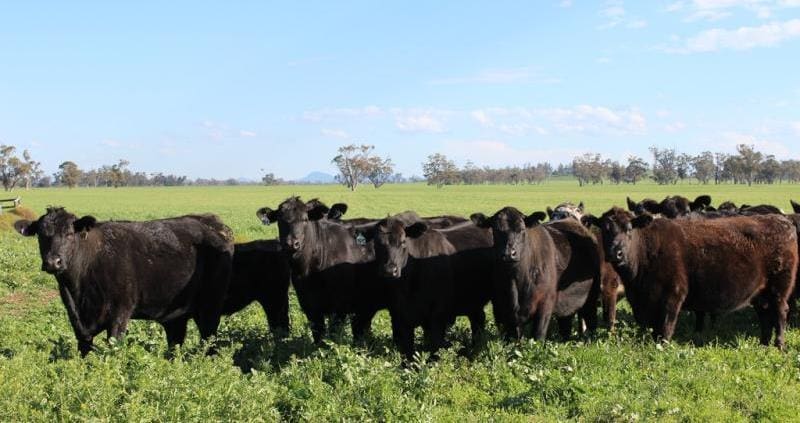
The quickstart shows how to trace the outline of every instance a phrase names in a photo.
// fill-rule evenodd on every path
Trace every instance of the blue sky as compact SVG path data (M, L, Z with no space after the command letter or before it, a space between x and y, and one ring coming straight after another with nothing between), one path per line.
M462 164L467 160L491 166L542 161L563 162L590 150L621 161L632 153L649 159L648 146L675 147L685 152L732 151L737 143L748 143L781 158L800 158L800 0L591 1L553 1L513 2L205 2L9 2L0 8L0 142L29 149L50 173L65 159L89 168L127 158L134 169L209 177L259 177L262 168L285 178L300 178L314 169L334 173L330 161L338 146L352 142L374 144L378 154L390 156L404 175L421 174L420 164L429 153L442 152Z

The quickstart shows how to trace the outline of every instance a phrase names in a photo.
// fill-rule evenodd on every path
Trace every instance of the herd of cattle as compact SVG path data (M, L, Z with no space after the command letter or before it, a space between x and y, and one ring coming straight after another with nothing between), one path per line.
M485 307L491 302L497 326L507 339L518 339L528 332L536 339L543 339L554 315L562 338L572 337L577 314L579 334L597 328L600 303L607 326L614 326L617 298L623 291L638 324L651 329L655 339L671 339L680 310L694 311L700 331L706 314L713 317L752 304L760 321L762 343L783 347L790 305L795 305L800 225L800 205L793 202L794 215L769 205L737 207L728 201L714 208L708 195L693 200L675 196L659 201L628 202L628 210L614 207L599 217L584 214L583 205L564 204L528 215L508 206L491 215L421 217L412 211L381 219L342 219L348 206L290 197L275 209L261 208L256 214L264 224L278 223L279 238L234 245L232 232L216 215L204 214L141 222L117 221L100 222L89 215L79 218L62 208L50 208L36 221L19 220L14 226L21 235L38 237L43 271L54 274L82 355L89 353L94 336L105 330L110 337L122 337L130 319L154 320L164 326L170 348L184 341L188 319L194 319L204 340L216 332L221 316L236 312L256 300L264 307L271 332L282 338L289 332L289 284L293 285L300 305L309 322L314 341L320 343L326 332L326 319L336 322L350 317L353 336L357 341L368 335L376 311L389 309L394 343L407 358L414 354L414 329L422 326L426 347L433 352L444 345L447 331L458 315L469 318L473 343L484 337Z

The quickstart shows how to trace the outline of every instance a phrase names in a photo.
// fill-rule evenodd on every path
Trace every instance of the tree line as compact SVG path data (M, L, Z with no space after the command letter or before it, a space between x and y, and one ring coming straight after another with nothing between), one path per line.
M607 181L615 184L626 183L635 183L647 177L659 184L674 184L692 178L702 184L717 183L751 184L795 183L800 182L800 160L779 160L773 155L768 155L756 150L753 145L739 144L734 154L705 151L697 155L680 153L675 149L651 147L652 161L649 165L641 157L630 156L625 164L602 158L601 154L589 153L573 159L571 171L581 185L589 183L595 184Z

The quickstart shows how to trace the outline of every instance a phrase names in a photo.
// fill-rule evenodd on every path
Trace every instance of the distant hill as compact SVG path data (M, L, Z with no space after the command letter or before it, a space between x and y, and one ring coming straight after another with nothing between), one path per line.
M297 182L302 183L325 184L332 183L336 183L335 177L333 175L323 172L315 171L310 173L304 177L297 180Z

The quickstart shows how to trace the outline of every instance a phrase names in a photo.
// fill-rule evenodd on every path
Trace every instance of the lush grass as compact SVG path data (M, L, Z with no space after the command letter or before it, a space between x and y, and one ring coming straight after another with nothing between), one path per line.
M5 231L0 237L0 421L37 420L198 420L203 419L280 420L489 420L684 420L797 420L800 401L800 330L790 330L786 353L756 345L757 322L750 309L731 315L701 336L692 334L692 317L682 317L674 343L659 347L636 328L623 300L619 330L614 335L602 330L589 341L505 344L492 336L485 347L468 355L460 351L468 334L466 321L460 321L451 337L455 344L436 363L404 369L391 344L388 314L381 312L373 325L374 338L368 346L352 347L348 331L336 335L328 348L316 349L311 343L304 316L293 302L293 335L284 343L275 343L266 330L263 313L255 306L224 320L218 338L223 350L216 357L205 357L195 329L177 359L164 360L166 341L158 324L134 322L122 344L109 344L98 337L99 350L83 360L78 359L74 338L51 277L39 271L40 261L35 241ZM216 212L233 228L239 240L276 237L276 227L263 227L253 214L259 206L275 206L288 195L317 196L328 203L348 202L351 216L380 216L412 208L423 214L490 212L509 204L530 212L565 200L584 201L591 212L599 213L613 204L624 204L625 196L662 198L665 194L680 193L690 197L709 192L717 203L727 199L754 204L769 203L788 208L788 198L800 198L800 186L788 185L748 187L683 185L660 187L655 185L578 187L574 181L557 181L539 186L495 186L434 188L421 185L386 186L378 190L364 188L353 194L338 186L90 189L48 189L21 193L25 205L40 213L46 205L61 205L78 214L92 214L101 219L146 219L195 212Z

